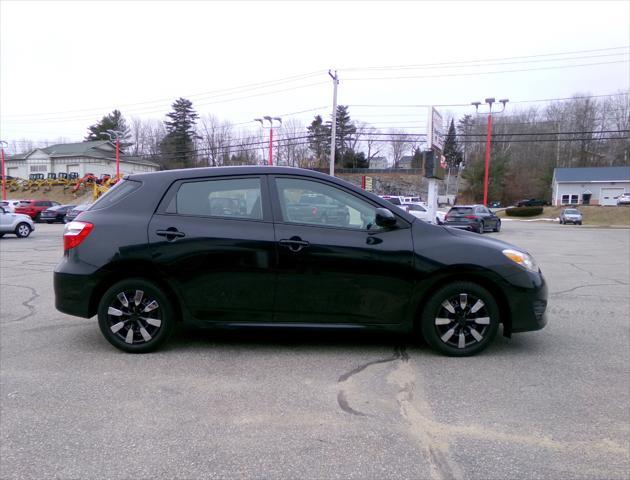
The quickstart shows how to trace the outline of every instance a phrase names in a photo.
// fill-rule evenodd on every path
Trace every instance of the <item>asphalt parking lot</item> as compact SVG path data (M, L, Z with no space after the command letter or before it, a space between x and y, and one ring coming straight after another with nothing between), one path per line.
M353 334L203 333L181 329L161 352L133 356L113 349L102 337L95 321L70 317L54 310L52 271L62 253L61 226L40 224L29 240L6 236L0 240L0 478L147 478L434 479L626 479L630 477L630 229L587 228L546 223L505 222L499 234L488 234L528 249L538 260L550 286L549 325L542 331L516 335L510 340L500 336L481 356L459 359L439 356L411 338Z

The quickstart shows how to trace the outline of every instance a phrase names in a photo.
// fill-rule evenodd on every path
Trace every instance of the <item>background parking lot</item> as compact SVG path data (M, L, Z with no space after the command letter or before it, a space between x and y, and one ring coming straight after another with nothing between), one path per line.
M542 223L506 222L499 234L485 234L527 248L538 260L550 286L549 324L543 331L516 335L511 340L500 337L478 357L457 359L440 356L409 337L347 334L265 333L179 331L161 352L145 355L129 355L113 349L102 336L95 321L70 317L55 311L51 273L62 253L61 225L40 225L29 239L21 240L8 236L0 240L0 407L0 478L370 478L469 479L522 478L595 479L628 478L630 467L630 229L598 229Z

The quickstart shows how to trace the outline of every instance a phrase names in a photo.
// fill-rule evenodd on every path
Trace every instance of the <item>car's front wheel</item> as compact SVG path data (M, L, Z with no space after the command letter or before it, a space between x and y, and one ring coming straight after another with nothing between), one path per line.
M24 222L17 225L15 231L16 236L20 238L25 238L29 236L32 230L30 226L26 222L25 224Z
M124 351L132 353L143 353L155 350L166 341L173 329L175 321L173 306L160 287L148 280L141 278L132 278L120 281L110 287L103 296L98 306L98 320L101 331L107 340L114 346Z
M424 307L421 322L422 333L427 342L435 349L449 356L467 356L476 354L486 348L496 335L499 323L499 311L497 303L490 292L476 283L464 281L458 281L446 285L433 294Z
M501 228L501 222L499 219L496 224L493 231L496 232L500 232Z

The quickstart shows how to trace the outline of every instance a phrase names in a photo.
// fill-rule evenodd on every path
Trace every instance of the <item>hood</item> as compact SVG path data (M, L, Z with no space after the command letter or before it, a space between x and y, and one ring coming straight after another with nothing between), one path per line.
M522 248L501 240L481 235L481 234L470 232L466 230L443 226L442 228L450 234L459 238L464 238L478 245L483 245L494 248L498 250L503 250L509 248L528 253Z

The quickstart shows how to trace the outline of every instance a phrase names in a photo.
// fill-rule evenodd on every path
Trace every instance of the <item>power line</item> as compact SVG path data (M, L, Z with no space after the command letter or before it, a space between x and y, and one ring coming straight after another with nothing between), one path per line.
M228 94L225 92L232 92L237 90L241 90L245 91L258 89L285 83L289 83L313 77L325 72L323 71L314 71L308 73L286 77L274 80L253 83L240 86L221 89L195 94L184 95L185 98L191 98L203 96L217 96L215 94ZM90 112L97 112L109 109L110 107L94 107L86 109L69 110L67 111L27 114L6 115L5 117L24 117L50 115L59 115L67 113ZM173 98L164 98L162 99L118 105L118 109L131 106L165 102L172 102Z
M627 59L623 61L619 61L601 62L582 64L558 66L545 67L521 69L503 70L480 72L454 73L450 74L422 75L375 77L366 77L346 78L345 81L361 81L384 80L419 79L417 78L436 78L457 77L470 76L525 72L534 71L552 70L569 68L595 66L624 63L629 63Z
M432 63L427 64L405 65L379 66L375 67L357 67L338 69L340 70L349 71L362 70L385 69L389 70L396 69L401 69L418 67L433 66L460 64L464 64L474 62L485 62L509 60L529 58L535 58L555 56L579 54L582 53L590 53L617 50L626 50L630 48L630 46L621 46L617 47L612 47L597 49L581 50L564 52L540 54L522 56L504 57L476 60L470 60L450 62Z

